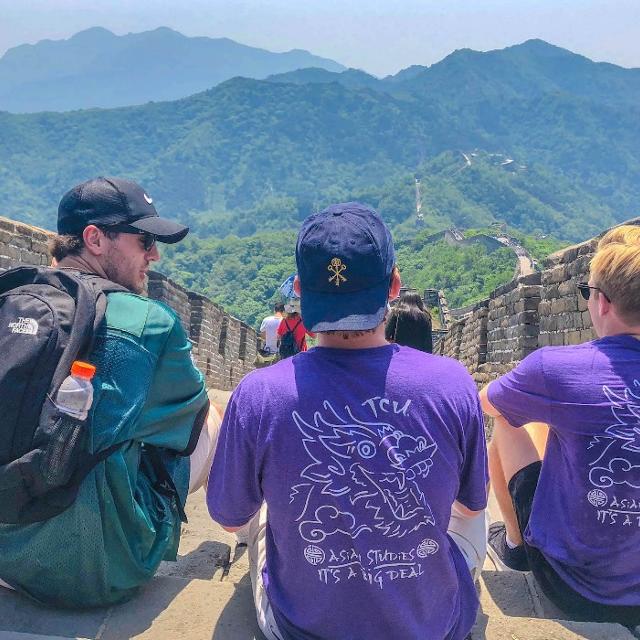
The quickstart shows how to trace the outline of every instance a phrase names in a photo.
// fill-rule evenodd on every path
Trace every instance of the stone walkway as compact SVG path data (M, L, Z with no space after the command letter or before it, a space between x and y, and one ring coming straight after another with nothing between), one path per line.
M178 563L162 563L157 575L135 599L123 605L84 612L60 611L43 608L8 590L0 588L0 640L43 640L62 639L122 640L133 638L144 640L264 640L255 623L246 547L236 544L235 536L225 532L208 517L203 490L190 497L187 510L189 522L184 525ZM473 640L635 640L640 639L640 628L634 632L619 625L565 621L562 614L538 592L529 574L497 571L488 560L479 582L482 607L472 634ZM212 399L224 404L228 394L213 392Z

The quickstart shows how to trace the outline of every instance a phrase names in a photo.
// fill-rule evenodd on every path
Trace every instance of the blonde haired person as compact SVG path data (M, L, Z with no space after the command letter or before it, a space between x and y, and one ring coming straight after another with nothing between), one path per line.
M588 282L578 283L578 292L586 301L597 339L577 346L547 347L535 351L508 374L490 384L480 393L484 411L495 419L495 429L489 451L490 478L505 521L489 527L489 554L508 568L531 571L544 592L557 606L576 618L634 625L640 624L640 226L623 225L604 235L592 260Z

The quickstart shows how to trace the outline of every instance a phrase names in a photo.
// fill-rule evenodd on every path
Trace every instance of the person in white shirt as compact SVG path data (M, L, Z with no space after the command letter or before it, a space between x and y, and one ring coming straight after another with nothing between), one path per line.
M284 309L284 304L280 302L274 304L274 314L266 317L263 320L260 327L260 333L263 343L263 352L270 354L276 354L278 349L277 340L277 330L283 317Z

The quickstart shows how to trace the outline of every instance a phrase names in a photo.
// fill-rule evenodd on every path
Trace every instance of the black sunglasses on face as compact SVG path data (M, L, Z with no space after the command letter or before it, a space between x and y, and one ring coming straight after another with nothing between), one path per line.
M156 243L157 237L155 234L149 233L128 225L118 224L103 226L99 227L104 230L143 236L143 247L146 252L150 251Z
M589 284L585 282L577 283L577 287L580 293L584 300L588 301L590 298L592 289L601 293L608 302L610 302L610 300L606 294L598 287L587 285Z

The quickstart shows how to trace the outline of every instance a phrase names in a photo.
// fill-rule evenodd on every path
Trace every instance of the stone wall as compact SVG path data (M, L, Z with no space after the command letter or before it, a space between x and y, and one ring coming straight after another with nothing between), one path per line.
M520 360L537 348L538 320L538 307L541 295L540 272L519 278L497 289L490 295L488 307L486 361L502 363Z
M586 302L579 294L576 286L577 282L588 280L589 264L597 246L596 238L548 257L544 264L545 268L542 274L543 297L539 309L540 316L538 342L538 346L577 344L593 339L592 325ZM634 222L640 224L640 220Z
M176 311L180 318L183 326L189 335L190 333L190 321L191 311L188 291L162 274L157 272L149 272L147 288L147 294L151 299L162 301Z
M244 375L254 368L257 346L257 335L253 328L226 313L222 308L200 294L188 291L162 274L150 271L148 285L149 297L166 303L176 311L193 345L194 360L207 379L207 386L227 390L232 389ZM48 265L51 260L47 245L51 232L0 217L0 272L21 264Z
M19 264L44 265L51 263L47 247L47 243L50 233L38 228L16 222L0 217L0 272Z
M487 299L466 308L451 311L454 320L448 327L448 333L438 344L438 352L462 361L474 377L478 385L482 386L505 373L532 351L542 346L578 344L595 338L586 304L577 291L577 283L588 279L589 266L600 236L551 255L543 263L543 271L515 279L493 291ZM640 217L624 223L640 225Z

